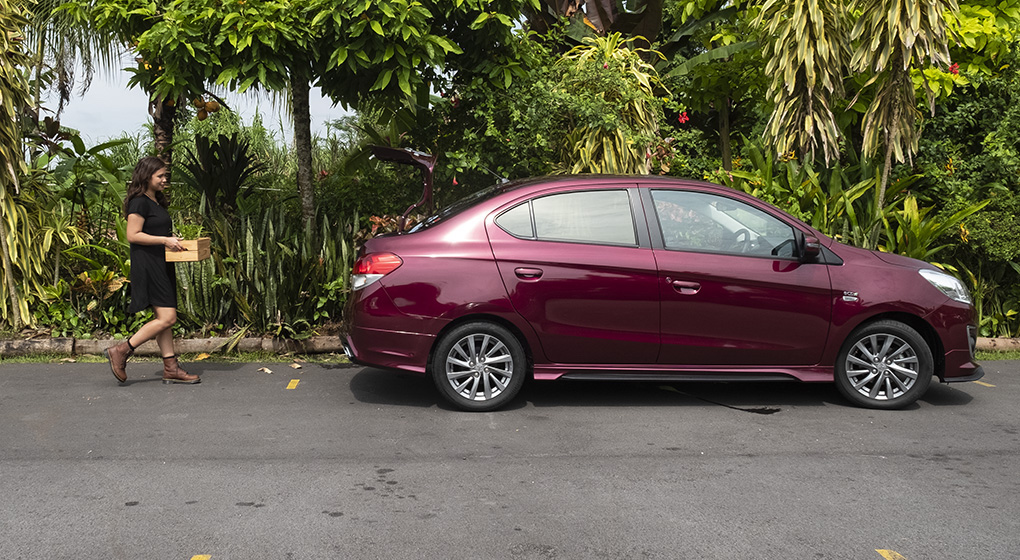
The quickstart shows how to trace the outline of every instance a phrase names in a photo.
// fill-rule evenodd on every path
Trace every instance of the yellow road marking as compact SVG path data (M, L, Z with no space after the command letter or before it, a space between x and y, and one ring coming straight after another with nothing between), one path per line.
M190 559L193 560L209 560L211 559L211 555L195 555Z
M298 385L300 380L296 379L292 379L289 383L286 389L295 389Z
M990 387L992 388L996 387L995 385L988 383L980 381L974 381L972 382L986 387Z
M890 550L875 549L881 555L887 560L906 560L906 558L898 553Z

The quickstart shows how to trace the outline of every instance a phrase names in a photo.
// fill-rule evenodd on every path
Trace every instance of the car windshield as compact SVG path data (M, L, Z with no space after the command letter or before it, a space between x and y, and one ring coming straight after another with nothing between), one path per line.
M481 202L503 191L507 184L496 184L470 194L426 218L410 229L407 233L413 233L433 226L453 216L477 203Z

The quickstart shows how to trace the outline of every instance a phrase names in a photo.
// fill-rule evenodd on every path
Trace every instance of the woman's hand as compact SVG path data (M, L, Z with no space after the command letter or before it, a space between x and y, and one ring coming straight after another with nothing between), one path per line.
M163 237L163 243L166 248L172 251L184 251L185 249L181 243L183 239L178 237L173 236Z

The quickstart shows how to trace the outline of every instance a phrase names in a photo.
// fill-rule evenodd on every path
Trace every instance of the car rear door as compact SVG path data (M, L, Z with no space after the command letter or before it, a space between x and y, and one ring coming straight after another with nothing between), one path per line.
M802 263L794 257L794 227L775 216L740 199L715 193L656 187L642 190L650 226L662 300L661 347L658 361L662 364L726 366L812 365L819 362L829 330L832 302L828 266L818 263Z
M570 191L539 194L498 213L486 222L495 261L514 307L532 326L548 362L568 364L655 364L659 343L659 294L656 269L649 243L647 228L634 185L616 185L609 187L576 188Z

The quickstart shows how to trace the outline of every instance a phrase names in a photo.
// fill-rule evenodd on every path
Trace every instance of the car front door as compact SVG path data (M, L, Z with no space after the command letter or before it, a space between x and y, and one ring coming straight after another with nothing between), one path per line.
M652 242L658 267L661 296L661 348L658 360L660 364L723 366L812 365L819 362L829 329L832 301L828 268L824 264L800 262L794 255L794 228L777 217L743 201L714 193L665 188L643 189L652 231Z
M491 246L503 281L514 307L533 327L549 362L568 364L655 364L659 345L659 295L656 269L643 216L636 211L639 207L637 189L623 187L581 190L537 196L493 217L487 224Z

